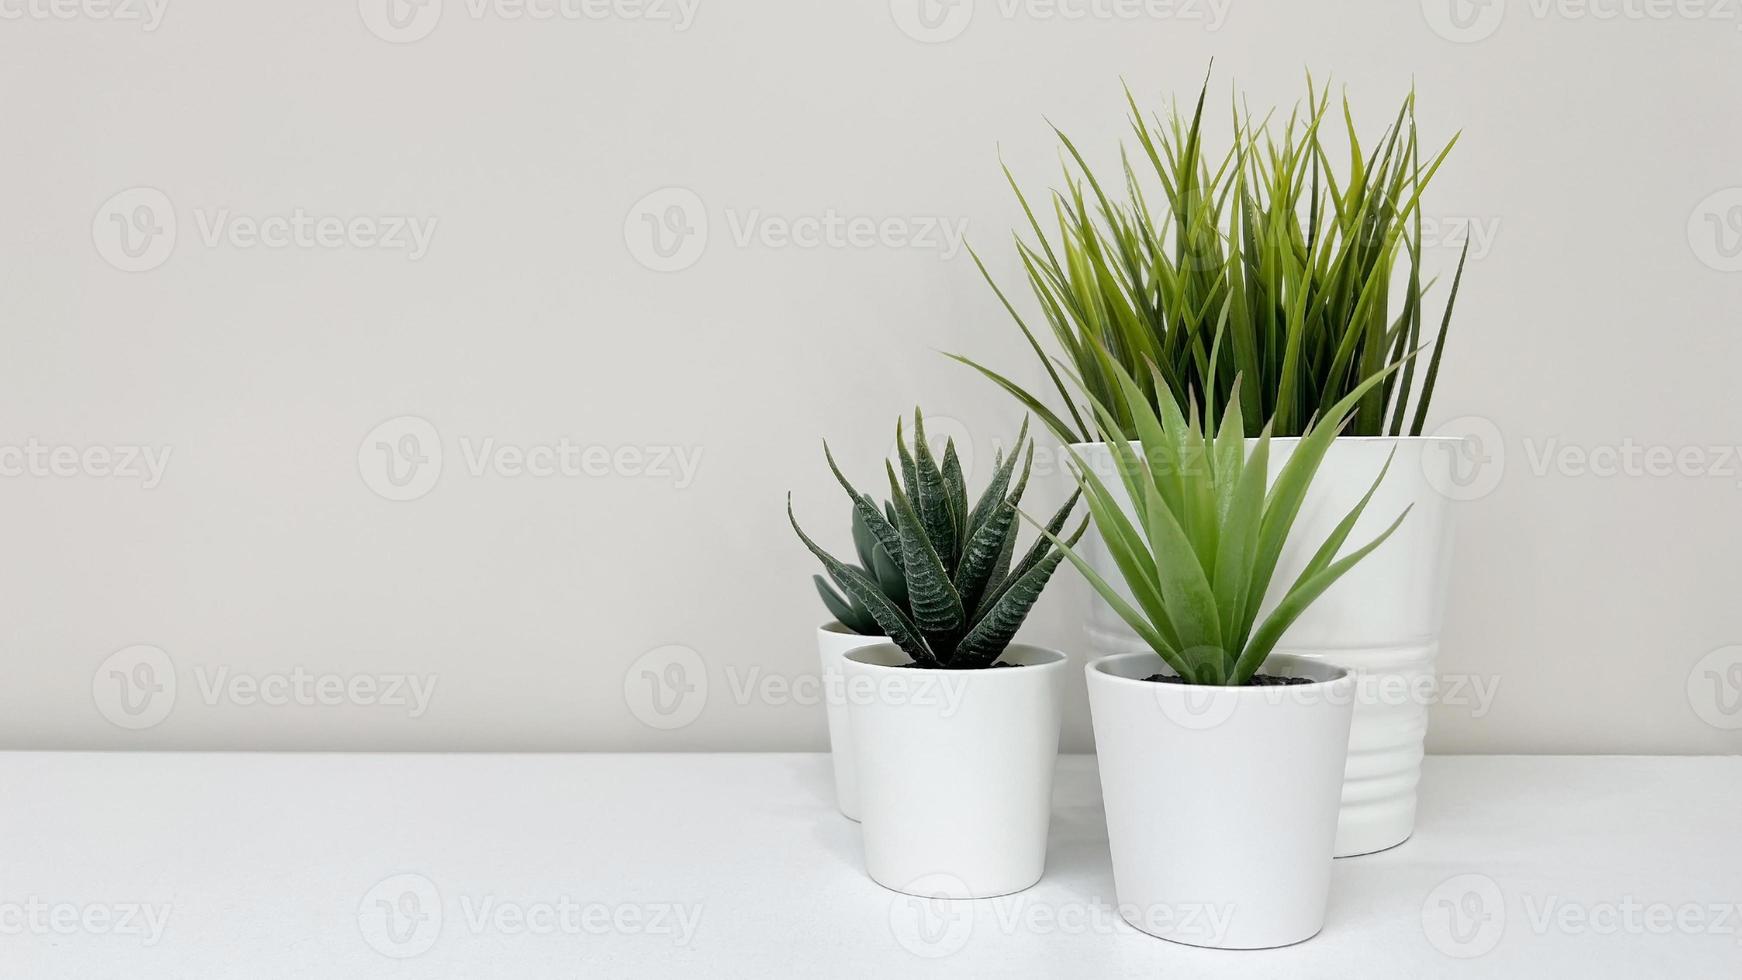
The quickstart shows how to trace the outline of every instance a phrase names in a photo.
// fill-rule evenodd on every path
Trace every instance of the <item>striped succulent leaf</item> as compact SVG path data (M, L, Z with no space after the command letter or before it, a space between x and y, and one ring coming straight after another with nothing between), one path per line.
M860 569L842 562L830 555L805 534L796 521L789 494L787 510L789 521L805 546L823 563L830 576L851 599L865 608L890 640L920 663L935 663L936 659L920 631L910 618L889 599L873 579Z
M1063 556L1057 549L1049 549L1045 557L1026 572L1000 591L997 598L957 645L956 656L972 665L990 666L1009 644L1042 592ZM1084 523L1068 540L1068 544L1075 545L1088 526Z
M960 470L956 473L957 486L951 487L925 439L923 414L916 408L915 415L914 478L908 482L904 491L923 526L924 536L931 544L946 574L952 573L959 554L958 523L956 494L960 487ZM901 488L892 478L890 483L897 489ZM899 516L901 507L897 500L896 507ZM947 454L954 456L953 445Z
M1064 555L1042 536L1012 569L1018 526L1018 509L1032 469L1034 449L1025 419L1012 452L996 454L993 475L971 510L960 456L951 441L938 461L925 441L923 416L915 409L915 444L910 448L898 423L896 464L885 464L890 496L882 508L851 485L828 455L830 468L853 502L853 539L859 565L843 563L820 548L791 520L803 543L822 561L833 588L819 575L815 584L827 610L847 628L866 634L882 632L923 666L963 669L991 667L1008 646ZM1043 528L1056 536L1063 528L1080 494L1074 494ZM1068 539L1075 544L1087 522Z
M843 596L834 589L822 575L813 575L813 581L825 606L836 620L854 632L863 635L876 635L882 632L874 617L859 604Z
M993 608L1004 600L1006 593L1055 553L1047 535L1058 536L1081 494L1074 493L1043 527L1044 534L1037 538L1014 572L1008 571L1010 552L1002 556L1003 569L999 570L985 591L974 617L976 623L992 613ZM1075 542L1087 525L1087 519L1069 540ZM1014 534L1005 541L1007 549L1014 543Z
M900 555L900 541L898 532L893 528L893 520L877 508L872 498L857 491L842 473L835 461L826 441L824 445L825 457L833 475L852 501L856 525L863 524L865 530L874 536L892 557Z
M964 627L966 614L959 595L931 534L933 528L922 521L914 506L902 489L891 466L889 475L891 498L895 508L904 559L903 572L906 579L914 621L929 639L955 636ZM953 523L948 532L953 534Z
M993 476L969 515L966 525L970 532L977 531L994 509L1001 504L1010 484L1018 454L1014 452L1007 458L1000 452L995 459ZM1026 417L1017 437L1018 447L1026 441L1028 425ZM1029 448L1029 461L1024 463L1026 473L1032 464L1032 444Z

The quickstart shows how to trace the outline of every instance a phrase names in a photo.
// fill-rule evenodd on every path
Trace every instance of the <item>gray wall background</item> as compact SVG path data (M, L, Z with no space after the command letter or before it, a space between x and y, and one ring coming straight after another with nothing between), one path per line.
M845 546L844 509L819 453L826 434L858 480L875 479L897 414L921 402L985 464L1018 421L1010 402L934 350L966 350L1034 378L1019 337L950 235L962 228L1008 283L1019 271L1007 235L1021 217L997 170L999 154L1037 192L1058 176L1050 119L1107 161L1124 129L1120 77L1149 105L1194 92L1212 56L1218 101L1236 81L1256 106L1296 101L1307 69L1349 87L1365 131L1377 132L1413 81L1427 136L1465 135L1430 196L1429 260L1449 272L1464 233L1477 236L1431 426L1482 437L1488 459L1462 520L1441 669L1467 686L1435 709L1430 749L1457 752L1736 752L1742 745L1742 416L1734 391L1742 282L1742 32L1735 4L1520 3L1047 0L522 4L460 0L269 3L2 2L0 383L0 744L12 748L820 749L809 559L784 525L783 492L828 543ZM1062 573L1027 636L1080 654L1081 583ZM1078 678L1065 744L1090 745Z

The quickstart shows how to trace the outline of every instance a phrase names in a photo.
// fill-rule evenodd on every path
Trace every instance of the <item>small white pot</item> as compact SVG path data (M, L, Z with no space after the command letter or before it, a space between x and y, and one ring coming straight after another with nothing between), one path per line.
M1115 883L1121 915L1137 929L1178 943L1219 948L1266 948L1294 944L1314 936L1323 927L1354 695L1354 678L1342 668L1298 657L1276 656L1266 662L1265 673L1313 678L1314 684L1270 687L1201 687L1142 680L1155 673L1172 673L1152 651L1103 657L1087 666L1087 682Z
M843 689L842 661L850 650L889 642L885 636L871 636L854 633L838 622L831 622L818 628L818 644L838 809L849 819L859 821L859 807L851 735Z
M1346 542L1345 553L1378 536L1407 506L1412 510L1393 536L1322 594L1283 635L1274 652L1331 662L1356 671L1358 695L1343 790L1336 853L1339 858L1382 850L1405 841L1412 831L1451 557L1453 504L1459 497L1459 470L1463 439L1443 437L1339 437L1332 444L1307 493L1283 551L1260 615L1267 615L1335 527L1371 487L1395 449L1392 465ZM1095 656L1149 650L1098 595L1092 601L1087 637ZM1092 567L1130 597L1098 533L1085 540ZM1103 442L1074 447L1099 474L1114 476L1111 452ZM1270 475L1272 482L1299 442L1298 438L1272 439ZM1132 512L1118 479L1108 481L1127 514Z
M929 897L984 898L1020 891L1038 882L1044 868L1053 776L1058 746L1066 659L1061 652L1013 644L1000 659L1017 666L971 670L948 670L901 667L912 659L892 644L853 650L845 658L846 693L855 752L866 867L871 879L892 890Z

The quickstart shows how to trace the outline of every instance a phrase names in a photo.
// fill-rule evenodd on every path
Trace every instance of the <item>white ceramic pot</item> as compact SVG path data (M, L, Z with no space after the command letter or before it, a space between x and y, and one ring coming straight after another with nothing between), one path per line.
M854 633L838 622L831 622L820 627L817 632L823 690L827 709L828 728L838 807L847 818L857 821L859 808L850 729L843 689L842 661L850 650L889 642L885 636L870 636Z
M984 898L1020 891L1039 881L1044 865L1067 659L1060 652L1013 644L1000 660L1017 666L971 670L948 670L901 667L911 659L892 644L853 650L845 659L846 690L856 762L866 868L872 879L889 889L927 897Z
M1408 505L1414 508L1395 534L1317 599L1283 637L1275 652L1334 662L1357 673L1357 698L1336 843L1336 856L1364 854L1397 845L1411 835L1451 556L1451 510L1461 439L1444 437L1376 438L1344 437L1333 442L1309 490L1283 552L1262 612L1266 616L1327 536L1370 487L1395 447L1396 459L1344 547L1352 550L1381 533ZM1098 595L1092 602L1087 638L1096 656L1149 650ZM1075 447L1124 502L1108 448L1102 443ZM1103 577L1123 589L1118 573L1097 533L1087 541L1091 563ZM1272 481L1299 441L1293 437L1272 440L1270 474Z
M1087 666L1087 681L1114 876L1121 915L1137 929L1171 941L1218 948L1266 948L1297 943L1316 935L1324 923L1341 784L1354 697L1354 679L1346 670L1316 661L1278 655L1266 662L1265 672L1311 678L1315 683L1300 686L1209 688L1142 680L1155 673L1171 673L1156 654L1146 652L1105 657Z

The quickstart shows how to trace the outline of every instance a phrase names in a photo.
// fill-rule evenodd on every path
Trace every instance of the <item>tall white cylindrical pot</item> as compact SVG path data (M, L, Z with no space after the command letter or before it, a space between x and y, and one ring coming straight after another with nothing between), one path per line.
M1357 677L1357 696L1335 853L1347 857L1384 849L1408 839L1412 829L1451 558L1452 510L1462 439L1449 437L1342 437L1334 441L1313 481L1286 544L1261 613L1267 615L1340 520L1360 501L1395 449L1393 464L1345 545L1347 551L1377 536L1407 507L1414 506L1395 534L1317 599L1283 637L1276 652L1324 660L1352 669ZM1092 602L1087 638L1096 656L1149 649L1097 595ZM1074 447L1124 501L1109 449L1102 443ZM1104 577L1122 588L1118 573L1098 534L1091 533L1087 544L1092 565ZM1272 439L1270 475L1273 480L1300 440Z
M1120 915L1140 930L1171 941L1217 948L1264 948L1288 945L1313 937L1324 925L1340 793L1355 687L1352 675L1338 667L1302 658L1279 656L1266 661L1265 672L1310 678L1312 683L1297 686L1210 688L1143 680L1154 673L1171 673L1153 652L1104 657L1087 666L1087 685Z
M831 622L820 627L817 632L823 692L826 705L832 764L838 807L844 816L855 821L859 820L859 808L850 729L843 689L842 663L846 654L852 650L889 642L886 637L878 635L869 636L855 633L838 622Z
M873 880L892 890L929 897L984 898L1020 891L1038 882L1044 868L1066 663L1063 653L1036 647L1013 644L1000 659L1015 666L968 670L908 668L909 657L892 644L853 650L845 658L846 695L855 754L866 867Z

